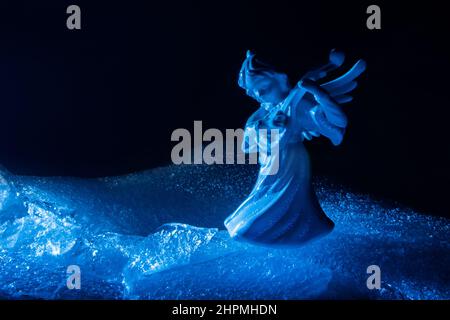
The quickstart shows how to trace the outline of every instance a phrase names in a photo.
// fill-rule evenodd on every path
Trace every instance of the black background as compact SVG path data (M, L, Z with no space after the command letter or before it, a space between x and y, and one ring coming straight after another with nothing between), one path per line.
M326 61L330 49L337 48L346 52L349 63L363 57L368 63L368 70L363 76L352 103L345 106L350 123L343 145L335 148L323 138L308 143L315 174L328 176L357 190L399 201L430 213L450 217L450 207L447 194L450 175L449 126L448 80L450 68L448 42L449 20L441 3L385 2L299 1L241 1L234 3L228 2L172 1L164 3L120 1L1 1L0 6L0 162L13 173L35 175L63 175L89 177L122 174L170 163L171 133L176 128L193 128L193 120L202 120L205 128L239 128L258 106L237 85L237 74L247 49L252 49L264 60L280 67L295 81L308 69ZM82 30L72 32L66 28L66 7L77 3L82 9ZM366 7L378 3L382 12L382 31L366 29Z

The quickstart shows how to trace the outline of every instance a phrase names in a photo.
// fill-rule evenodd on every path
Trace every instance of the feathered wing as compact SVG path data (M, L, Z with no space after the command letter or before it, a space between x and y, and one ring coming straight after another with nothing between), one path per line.
M311 119L311 123L302 134L305 139L311 140L313 136L318 136L322 135L330 139L334 145L338 145L342 142L347 124L346 116L340 108L340 104L348 103L353 99L350 94L357 86L356 79L366 70L366 64L364 60L359 60L354 64L352 68L343 75L337 78L327 82L321 85L315 89L314 94L316 100L321 100L308 112Z
M327 91L330 96L338 103L343 103L350 102L352 99L352 96L347 95L357 87L357 83L355 80L365 71L366 67L366 62L363 60L358 60L349 71L340 77L337 78L321 85L321 89L322 88Z

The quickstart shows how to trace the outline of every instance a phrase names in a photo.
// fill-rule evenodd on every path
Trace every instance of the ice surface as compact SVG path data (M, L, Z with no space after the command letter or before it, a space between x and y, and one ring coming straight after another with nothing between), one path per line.
M296 249L278 249L255 246L231 240L223 226L223 219L236 208L252 188L256 175L254 166L171 166L120 177L97 179L47 178L13 176L0 168L0 298L89 299L328 299L356 298L385 299L450 299L450 278L448 270L450 263L449 220L416 213L412 210L381 202L320 180L314 183L323 208L336 224L335 230L327 237ZM380 265L382 276L382 290L369 290L366 285L368 265ZM81 269L81 290L69 290L66 285L67 275L66 270L69 265L78 265Z

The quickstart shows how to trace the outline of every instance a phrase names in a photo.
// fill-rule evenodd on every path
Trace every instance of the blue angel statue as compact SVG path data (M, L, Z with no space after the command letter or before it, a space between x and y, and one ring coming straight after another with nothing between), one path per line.
M356 79L365 69L366 65L363 60L358 60L346 74L320 85L319 81L327 76L332 71L342 66L345 57L342 53L332 50L327 64L304 75L295 87L291 87L286 75L277 71L255 58L254 54L248 51L239 74L239 86L246 90L246 94L258 101L262 105L248 120L245 126L243 143L242 147L244 152L260 151L267 147L267 141L251 133L258 132L260 128L278 129L277 148L272 148L270 153L265 149L268 159L261 166L256 184L250 194L234 213L227 217L224 223L229 233L233 238L259 244L289 246L303 244L311 240L327 234L332 231L334 224L322 210L312 187L309 158L302 141L322 135L330 140L336 146L342 142L348 119L339 105L353 100L348 94L357 87ZM280 165L275 174L266 174L275 162Z

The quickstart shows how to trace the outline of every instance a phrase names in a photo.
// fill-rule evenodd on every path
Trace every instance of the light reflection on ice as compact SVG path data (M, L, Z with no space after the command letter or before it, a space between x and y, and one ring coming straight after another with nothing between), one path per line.
M336 229L327 237L297 249L276 249L253 246L231 240L222 226L223 219L240 203L252 186L255 175L251 168L240 166L181 166L162 168L121 177L113 177L95 180L19 177L0 173L0 297L28 298L159 299L258 299L370 298L397 299L450 299L450 281L447 268L450 263L449 220L420 215L410 209L394 207L322 182L316 184L318 196L324 209L336 223ZM378 264L382 271L382 290L369 291L365 285L367 265ZM79 265L83 273L81 290L69 290L65 287L68 265Z

